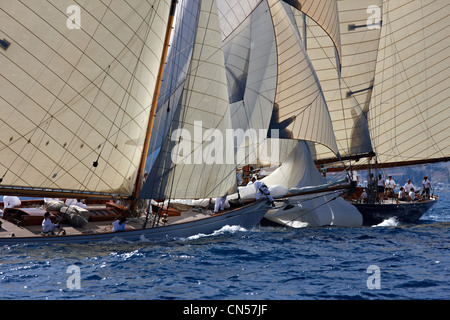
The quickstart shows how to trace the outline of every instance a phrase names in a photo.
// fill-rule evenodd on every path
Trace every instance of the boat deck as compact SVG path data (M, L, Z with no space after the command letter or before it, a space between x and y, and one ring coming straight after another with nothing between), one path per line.
M428 202L431 200L435 200L437 198L433 197L429 198L431 199L425 200L419 200L413 201L407 200L403 201L396 198L388 198L384 197L386 198L381 199L381 202L377 201L374 202L374 204L391 205L406 204L410 204ZM358 199L358 200L346 198L346 199L349 203L356 204L366 204L366 203L361 201L361 199Z
M0 219L1 224L0 231L0 238L15 237L45 237L42 233L42 224L44 210L42 210L42 216L37 224L33 225L21 226L16 223L9 221L4 218ZM112 217L111 219L103 221L89 221L84 227L77 227L71 226L66 220L60 223L61 229L64 229L66 235L78 235L104 233L111 232L113 219ZM210 212L199 212L193 208L175 215L169 215L165 217L160 217L157 224L152 222L153 214L147 223L147 228L172 224L176 224L198 220L210 216ZM141 215L140 217L127 219L126 224L126 230L135 230L142 229L145 219L145 215ZM103 210L97 206L87 209L91 212L101 210ZM36 215L35 220L40 218ZM56 230L54 234L59 234Z

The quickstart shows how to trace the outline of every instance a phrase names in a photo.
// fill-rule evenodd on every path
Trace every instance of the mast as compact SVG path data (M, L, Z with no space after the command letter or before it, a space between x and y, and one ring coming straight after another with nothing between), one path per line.
M141 186L141 178L144 174L147 157L152 133L160 92L164 71L166 59L168 51L170 44L170 40L172 31L173 23L175 17L176 7L178 0L172 0L169 13L169 18L166 30L165 38L163 48L159 71L157 78L156 86L155 91L153 97L145 140L140 163L133 193L132 198L134 200L138 199ZM133 206L133 212L137 207L137 200Z

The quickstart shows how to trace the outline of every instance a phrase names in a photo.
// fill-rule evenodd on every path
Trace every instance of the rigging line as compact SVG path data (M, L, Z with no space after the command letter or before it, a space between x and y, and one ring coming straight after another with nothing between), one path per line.
M342 113L344 121L344 128L347 145L348 154L351 154L350 146L349 145L349 141L347 133L346 119L345 115L343 99L342 94L341 82L339 78L338 83L339 81L339 89L341 105ZM349 179L350 177L350 176L353 172L351 159L350 158L349 163L350 172L347 172ZM341 161L344 165L344 163L342 160Z
M185 51L190 50L189 58L192 54L193 44L189 44L173 55L174 50L170 50L170 56L166 62L166 71L164 75L168 77L163 82L164 89L161 88L158 101L159 100L156 117L160 114L159 121L154 124L158 126L156 132L160 132L161 123L163 122L163 137L164 137L170 128L173 117L171 117L171 103L173 94L179 90L181 86L184 86L186 74L184 78L178 81L176 77L172 75L173 70L180 69L181 61L183 57L181 53ZM164 142L164 138L162 138L160 146L156 138L150 147L150 152L153 152L159 148ZM176 43L170 46L176 48L181 45L183 40L181 36L179 37L174 37L171 39L175 39ZM176 10L176 21L175 25L182 24L183 21L178 13L183 10ZM172 107L174 109L172 114L174 115L178 107L178 103ZM164 111L163 107L167 102L167 107ZM163 97L167 97L165 100L161 99Z
M186 101L185 104L182 100L180 104L184 104L188 105L193 93L192 90L187 90L188 93L185 95L189 96L185 98L184 89L186 87L185 83L193 81L198 70L198 67L191 70L190 69L192 66L192 60L193 50L191 54L190 62L184 83L183 93L180 98L181 99ZM171 187L170 192L168 196L171 197L173 190L173 186L175 178L175 174L174 174L177 164L171 165L167 168L168 159L164 158L164 163L162 164L163 172L160 179L162 181L165 176L169 177L167 179L171 178ZM187 114L188 108L181 108L182 113L178 119L185 119ZM169 139L170 132L174 133L174 125L173 120L169 126L170 128L166 137L166 140ZM196 28L196 33L193 39L192 51L193 49L194 51L197 41L198 28ZM201 2L197 8L197 25L199 22L199 18L201 10ZM164 188L166 187L158 184L159 188L158 193L164 192L165 196L167 189L165 191ZM210 15L208 15L208 19L205 25L208 26ZM181 142L181 134L178 141ZM203 36L206 37L206 30ZM202 49L199 55L201 56ZM180 121L181 124L185 121ZM178 145L178 150L179 152L179 143ZM179 156L178 152L177 156ZM166 168L166 170L163 169Z

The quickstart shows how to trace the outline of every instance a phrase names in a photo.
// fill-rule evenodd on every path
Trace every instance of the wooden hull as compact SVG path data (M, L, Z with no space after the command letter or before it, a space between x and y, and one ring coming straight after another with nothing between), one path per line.
M403 202L397 203L369 204L353 204L363 216L363 225L371 225L378 224L390 218L395 218L397 221L409 223L415 223L438 201L436 199L420 202Z
M257 225L266 213L269 207L265 202L257 202L234 210L192 221L142 229L128 230L120 232L102 232L85 234L73 235L41 236L19 237L0 237L0 245L11 245L25 243L47 244L60 243L82 243L99 242L115 240L131 241L148 240L161 240L179 238L183 238L199 234L210 234L228 225L230 226L237 225L247 229L252 228Z

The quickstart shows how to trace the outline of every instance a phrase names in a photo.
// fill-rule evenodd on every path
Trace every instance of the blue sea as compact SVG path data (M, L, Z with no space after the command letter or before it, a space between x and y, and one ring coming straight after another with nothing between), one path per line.
M444 300L450 299L450 192L440 191L440 201L416 224L401 224L391 221L387 221L377 226L356 228L344 228L332 227L293 229L278 227L258 226L250 230L231 225L211 235L198 235L188 238L156 242L122 243L112 242L100 244L78 245L17 245L0 247L0 300L175 300L188 301L211 300L218 301L231 300L250 301L289 300L411 300L421 299Z

